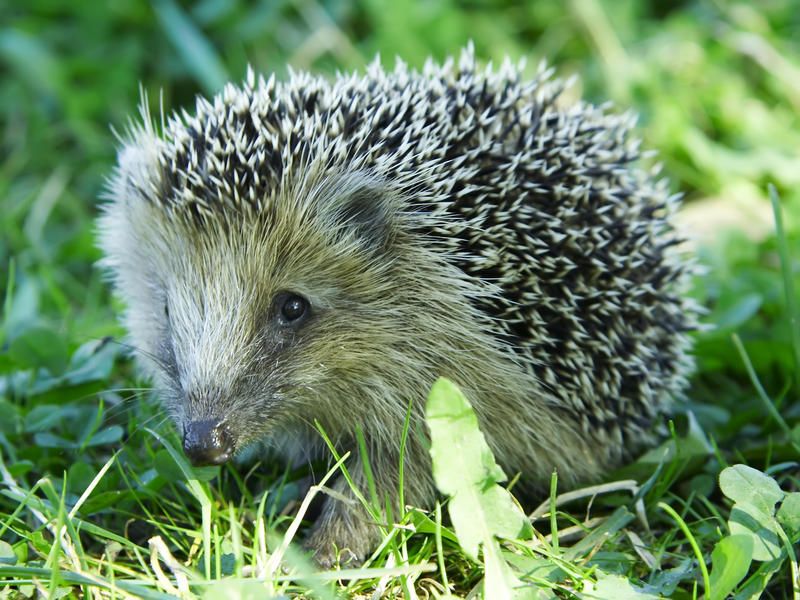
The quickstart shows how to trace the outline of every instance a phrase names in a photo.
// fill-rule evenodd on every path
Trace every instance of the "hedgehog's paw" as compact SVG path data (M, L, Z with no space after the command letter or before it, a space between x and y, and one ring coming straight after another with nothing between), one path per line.
M319 567L326 570L336 566L358 567L379 544L381 537L379 527L361 508L349 507L343 502L329 498L320 516L304 544L305 548L311 552L314 560Z

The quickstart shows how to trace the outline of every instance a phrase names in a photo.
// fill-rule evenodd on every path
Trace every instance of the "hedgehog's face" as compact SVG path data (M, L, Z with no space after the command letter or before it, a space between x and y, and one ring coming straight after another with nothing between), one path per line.
M395 221L401 213L394 197L380 186L359 176L339 177L277 199L258 216L231 211L207 216L203 224L182 208L170 212L160 203L118 187L119 197L109 206L101 224L102 242L120 294L127 304L126 322L141 364L157 383L166 406L184 440L185 453L197 463L222 463L240 448L277 430L319 420L335 434L358 421L360 412L374 410L365 394L379 396L387 388L385 377L407 377L407 369L423 369L417 365L386 364L393 355L406 356L401 347L411 343L406 330L416 308L414 284L395 271L396 258L405 251L402 234ZM405 407L397 407L401 419Z

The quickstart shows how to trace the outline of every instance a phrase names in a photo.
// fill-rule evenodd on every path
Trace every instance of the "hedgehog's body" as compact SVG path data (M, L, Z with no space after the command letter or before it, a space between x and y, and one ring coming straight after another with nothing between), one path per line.
M557 467L561 481L587 480L619 462L648 438L651 422L685 386L687 337L692 313L679 291L688 269L673 252L676 239L668 224L672 204L663 188L634 166L639 149L627 136L630 121L580 103L567 109L556 105L559 86L542 73L532 82L521 81L519 70L506 64L499 72L478 72L467 52L459 65L429 66L421 75L400 66L390 74L373 65L365 77L340 77L332 82L300 73L286 82L228 87L211 103L199 100L196 115L171 120L162 138L156 137L148 120L121 152L110 203L101 222L102 243L118 289L128 306L127 323L140 359L164 391L165 403L184 436L187 453L201 462L220 462L248 443L267 438L283 447L319 448L313 424L317 419L342 450L357 453L355 429L364 431L379 492L396 498L399 445L407 406L418 425L426 392L439 374L452 378L466 391L499 462L534 490ZM326 557L331 541L363 554L375 538L359 510L330 497L312 541ZM429 505L434 492L424 442L412 432L406 462L406 500ZM364 482L359 464L349 466L359 486Z

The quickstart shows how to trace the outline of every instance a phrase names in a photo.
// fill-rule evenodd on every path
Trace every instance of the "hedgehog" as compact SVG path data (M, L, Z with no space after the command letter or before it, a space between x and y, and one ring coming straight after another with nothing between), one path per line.
M399 510L398 501L429 509L436 498L424 423L424 401L433 382L442 375L454 381L469 398L490 448L505 472L519 474L518 494L535 499L555 469L566 486L595 480L656 439L659 420L685 391L692 367L690 340L695 310L684 291L693 268L672 221L679 200L655 167L645 167L633 115L563 97L568 84L543 65L526 77L524 63L479 66L470 46L460 56L414 70L398 59L393 70L384 70L377 59L361 74L339 74L331 78L293 71L282 81L248 73L242 85L229 84L211 100L199 97L193 114L183 111L155 125L142 101L142 119L123 137L98 226L104 264L125 307L124 322L139 365L152 381L192 463L219 465L255 446L273 449L292 462L328 456L318 426L347 461L351 483L339 475L305 542L321 564L330 564L343 549L360 561L380 542L380 527L356 499L373 485L383 506ZM401 453L406 418L411 425Z

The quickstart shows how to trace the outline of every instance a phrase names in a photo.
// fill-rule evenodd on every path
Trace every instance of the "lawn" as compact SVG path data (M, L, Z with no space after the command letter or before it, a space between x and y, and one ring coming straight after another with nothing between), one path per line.
M800 598L800 306L796 297L800 275L800 8L796 0L655 2L592 0L511 2L286 0L230 1L121 0L113 3L8 0L0 5L0 317L0 594L4 597L322 597L455 597L518 598ZM135 115L143 89L154 111L194 107L195 94L214 94L227 80L243 80L248 63L257 72L285 76L289 67L323 73L361 69L377 55L389 67L397 54L414 67L456 53L471 38L481 62L526 57L531 72L544 59L563 77L577 77L569 94L639 114L639 133L684 203L679 224L696 239L690 248L703 268L689 292L707 309L702 330L694 334L697 367L687 399L678 403L664 443L591 488L566 493L554 478L552 494L525 516L507 492L458 482L455 488L482 510L459 519L457 502L407 510L385 526L386 541L366 565L319 573L302 553L308 470L263 460L244 468L191 468L147 381L137 378L116 316L122 311L98 269L94 221L115 156L116 136ZM478 430L454 419L436 432L434 446L461 432L471 453L490 461ZM442 382L430 398L431 405L468 413L460 394ZM444 455L442 469L463 469L458 456Z

